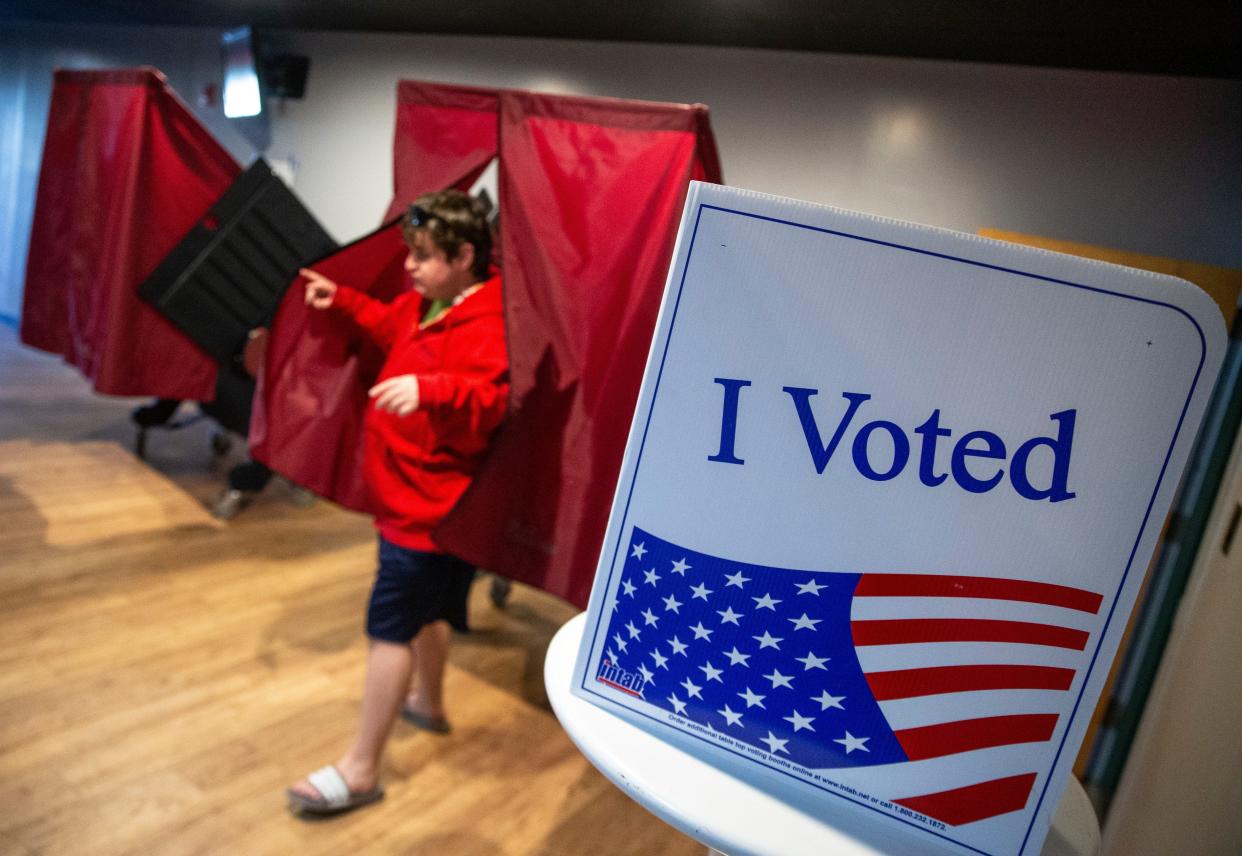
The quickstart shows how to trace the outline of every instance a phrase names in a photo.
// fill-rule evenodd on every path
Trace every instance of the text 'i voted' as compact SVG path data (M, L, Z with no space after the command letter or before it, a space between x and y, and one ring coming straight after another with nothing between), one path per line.
M908 431L890 419L868 419L863 409L876 410L871 394L847 391L840 393L846 405L830 411L827 404L812 404L820 390L786 385L781 390L788 396L789 412L798 418L810 455L810 463L822 476L851 427L858 426L849 444L850 458L857 472L871 481L885 482L902 475L913 456L917 458L917 478L927 487L937 487L950 481L970 493L987 493L1003 482L1006 475L1015 492L1027 500L1058 502L1076 497L1068 486L1070 462L1077 410L1069 409L1049 414L1056 436L1038 436L1020 441L1010 458L1007 442L996 432L978 429L957 435L956 441L943 446L950 449L947 465L937 463L939 440L956 436L954 430L942 423L942 411L936 407L926 419ZM719 449L707 459L717 463L745 465L741 452L745 444L737 437L737 422L742 390L753 385L748 379L714 378L724 391ZM1051 452L1051 471L1032 475L1032 454L1042 447ZM875 437L885 436L891 453L887 462L878 465L875 449L885 442ZM820 421L834 425L830 438L825 443Z

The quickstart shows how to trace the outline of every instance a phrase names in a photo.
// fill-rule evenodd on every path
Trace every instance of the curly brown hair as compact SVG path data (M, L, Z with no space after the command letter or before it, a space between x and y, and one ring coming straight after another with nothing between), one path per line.
M417 198L402 218L402 231L407 244L412 245L417 232L425 232L439 249L443 251L448 259L456 258L463 244L470 243L474 249L473 276L480 280L487 278L491 264L492 234L487 218L487 210L482 202L459 190L447 190L425 194Z

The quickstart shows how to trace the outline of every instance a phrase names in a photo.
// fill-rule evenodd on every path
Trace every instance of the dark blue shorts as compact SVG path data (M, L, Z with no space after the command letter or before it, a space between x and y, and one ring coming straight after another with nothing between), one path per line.
M379 566L367 609L366 632L370 638L401 644L409 643L425 625L441 620L447 620L453 628L462 631L466 630L466 603L475 568L462 560L444 553L432 553L409 549L391 543L380 537L378 550Z

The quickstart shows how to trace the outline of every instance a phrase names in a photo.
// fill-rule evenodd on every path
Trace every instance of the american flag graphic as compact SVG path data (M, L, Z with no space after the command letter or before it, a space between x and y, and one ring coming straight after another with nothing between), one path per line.
M1072 708L1071 685L1085 663L1085 648L1103 597L1082 589L1034 581L936 574L810 572L735 562L688 550L634 528L594 679L696 724L808 769L832 769L834 776L884 800L952 826L975 823L1025 808L1040 770L1028 744L1050 745L1059 721ZM865 768L882 767L883 776L867 778Z

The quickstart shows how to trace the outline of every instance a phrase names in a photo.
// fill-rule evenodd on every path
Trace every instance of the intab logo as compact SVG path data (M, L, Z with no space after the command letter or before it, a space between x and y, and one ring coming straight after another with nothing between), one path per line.
M643 691L648 681L645 675L630 672L613 663L610 658L604 658L600 664L596 680L637 698L643 698Z

